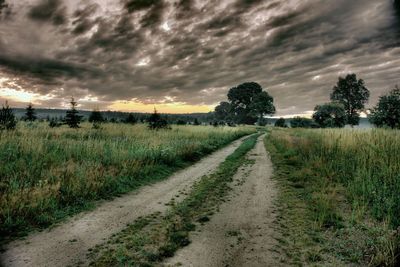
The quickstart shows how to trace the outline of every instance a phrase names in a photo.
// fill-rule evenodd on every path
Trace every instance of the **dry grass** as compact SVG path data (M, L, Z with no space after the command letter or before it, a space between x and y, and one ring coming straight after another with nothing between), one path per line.
M399 241L399 234L397 229L400 225L400 197L400 140L400 136L398 131L376 129L372 130L311 130L291 129L281 130L275 129L269 136L266 143L273 156L273 160L277 168L276 175L282 187L281 202L285 205L281 212L283 216L280 223L291 226L283 226L287 237L283 246L291 259L296 263L320 264L329 266L355 264L377 266L393 266L397 260Z
M189 164L242 136L254 132L254 128L239 128L196 126L175 126L170 130L151 131L144 125L106 124L99 130L92 129L90 124L84 124L81 129L71 129L64 127L51 129L45 123L25 124L21 123L15 132L0 132L0 235L5 236L14 236L27 229L47 226L70 214L89 207L95 200L107 198L127 192L144 184L165 178L172 172Z

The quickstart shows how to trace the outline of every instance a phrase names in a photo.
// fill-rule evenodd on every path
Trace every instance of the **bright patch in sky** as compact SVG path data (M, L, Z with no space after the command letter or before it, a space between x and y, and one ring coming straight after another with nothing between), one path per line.
M158 112L163 113L177 114L184 113L192 113L194 109L197 112L205 112L203 113L209 112L213 110L213 106L203 105L192 105L184 103L167 103L151 104L147 104L135 101L117 101L107 107L112 110L117 110L127 112L145 112L150 113L154 111L154 108L156 108Z
M0 88L0 97L4 97L4 98L20 102L34 102L34 101L39 99L43 99L43 96L33 93L22 90L18 90L7 88Z
M147 57L145 58L140 60L136 65L137 66L145 66L149 65L150 61L151 61L149 57Z
M171 30L170 26L169 25L167 20L166 22L162 24L161 28L165 31L167 32Z

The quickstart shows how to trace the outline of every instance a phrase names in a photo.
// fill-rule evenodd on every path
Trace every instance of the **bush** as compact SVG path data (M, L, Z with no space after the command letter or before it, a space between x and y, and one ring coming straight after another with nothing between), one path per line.
M53 118L49 120L49 127L53 128L57 128L62 126L64 124L58 120L54 118Z
M284 118L282 118L278 119L275 123L275 127L287 128L285 127L287 127L286 122Z
M16 124L17 124L15 117L11 108L9 106L7 101L0 111L0 130L12 130L16 128Z
M318 128L319 126L318 124L311 119L299 117L294 117L290 122L291 128Z
M137 119L133 114L129 114L127 118L126 118L124 122L130 124L134 125L135 124L137 123Z
M187 125L187 122L183 120L179 120L175 123L178 125Z
M346 122L346 113L343 105L339 103L326 103L328 104L321 105L317 105L314 110L315 110L315 113L313 114L313 118L318 125L323 128L341 128L345 126Z

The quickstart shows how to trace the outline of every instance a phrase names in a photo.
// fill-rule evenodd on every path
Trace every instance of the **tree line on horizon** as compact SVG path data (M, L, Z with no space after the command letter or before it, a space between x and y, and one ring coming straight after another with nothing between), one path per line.
M330 98L331 102L316 106L312 119L298 117L291 119L290 124L292 128L341 128L347 125L354 126L359 124L361 111L367 113L369 121L378 127L400 128L400 90L397 86L387 94L380 97L376 106L368 111L364 108L369 99L370 93L362 79L357 79L356 74L349 74L345 77L339 77L338 82L333 88ZM213 119L208 123L215 126L224 125L234 126L238 124L257 125L266 125L268 120L264 117L275 114L274 98L256 82L246 82L230 89L227 95L228 100L220 103L212 114ZM63 125L67 125L71 128L78 128L83 119L77 108L78 103L71 97L70 106L64 118L48 118L49 126L53 128ZM161 129L169 128L167 118L162 116L155 109L154 113L144 118L140 118L130 113L121 122L131 124L147 122L150 129ZM17 120L7 101L0 111L0 130L11 130L16 128ZM102 123L108 122L100 110L94 109L87 120L93 124L93 128L98 129ZM23 120L31 122L38 120L34 107L30 102L26 108ZM195 125L201 124L197 117L192 121L178 119L174 121L175 124L182 125L190 124ZM278 127L287 127L286 119L280 118L274 123ZM114 118L109 122L117 122Z
M349 74L345 77L339 77L337 84L334 86L330 98L331 102L315 106L312 119L296 117L290 121L291 127L296 128L341 128L347 125L353 127L359 124L360 120L360 112L367 113L369 121L377 127L400 128L400 88L397 86L386 95L381 96L377 104L374 108L367 110L364 105L369 101L370 93L365 84L364 80L357 78L356 74ZM221 102L215 109L215 117L228 124L252 124L265 125L266 121L265 116L270 116L275 114L275 107L273 103L273 97L263 90L259 84L252 82L242 84L229 90L228 97L228 101ZM276 127L287 127L286 121L283 117L274 122Z
M169 124L173 123L179 125L201 125L201 123L197 117L192 118L192 116L176 115L168 114L170 115L161 115L155 108L153 113L149 114L135 113L128 113L116 112L120 116L119 120L113 117L110 119L103 114L114 113L110 111L101 111L98 109L93 109L87 119L88 122L93 123L93 129L100 129L102 123L122 123L134 125L139 122L142 123L147 123L149 128L154 130L163 129L170 129ZM78 109L77 110L78 105L77 101L72 97L69 103L71 108L66 111L65 116L53 117L48 116L45 120L49 123L49 127L54 128L60 127L63 125L67 125L71 128L80 128L80 124L85 120ZM12 130L16 128L17 122L16 116L14 115L13 110L6 101L3 107L0 111L0 130ZM29 103L25 110L25 112L21 119L22 120L28 122L43 121L43 119L39 119L32 103Z

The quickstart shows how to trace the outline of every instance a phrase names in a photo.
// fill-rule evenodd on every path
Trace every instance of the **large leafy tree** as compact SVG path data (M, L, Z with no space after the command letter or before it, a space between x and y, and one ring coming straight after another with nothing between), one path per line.
M215 116L217 120L227 120L229 121L231 116L232 108L230 104L231 103L225 102L220 102L220 103L215 109Z
M400 128L400 89L397 85L388 95L381 96L378 103L376 107L372 109L369 118L370 122L379 127Z
M364 109L365 105L368 101L370 94L369 90L365 86L365 82L361 79L357 79L356 74L348 74L345 78L339 77L339 80L337 84L333 89L331 96L331 100L341 103L344 106L346 114L346 123L352 125L350 126L358 125L360 120L360 112Z
M316 106L314 110L313 118L318 125L323 128L341 128L345 126L346 122L346 113L344 108L342 104L338 103L326 103L328 104L320 105Z
M270 115L275 114L276 110L274 105L273 104L273 97L268 94L267 92L263 91L262 92L258 94L250 105L250 109L252 114L259 117L259 122L263 121L262 120L265 115Z
M266 114L275 114L275 108L273 104L273 98L266 92L262 88L258 83L252 82L244 83L230 89L228 95L229 102L222 102L216 107L215 112L216 118L221 120L230 121L240 124L254 124L258 120L262 119Z
M78 105L74 98L71 98L70 104L71 106L70 111L69 109L66 113L65 122L70 128L77 128L81 127L79 125L82 119L82 116L79 115L79 111L77 109L77 105Z
M36 120L37 118L35 110L33 107L32 103L29 103L26 109L25 115L25 119L26 121L30 121L32 122Z
M262 87L258 83L252 82L247 82L249 83L244 83L230 89L228 95L228 99L232 107L232 111L235 119L235 122L241 124L253 124L257 121L257 117L253 115L255 114L251 108L251 105L256 98L262 91Z
M16 127L17 122L15 117L13 111L8 104L7 100L5 104L0 111L0 130L14 130Z

